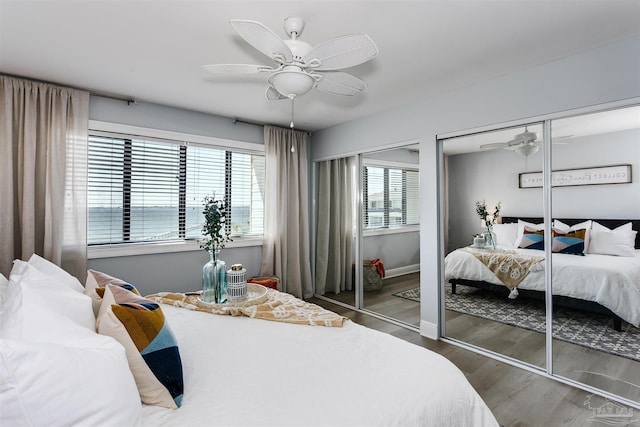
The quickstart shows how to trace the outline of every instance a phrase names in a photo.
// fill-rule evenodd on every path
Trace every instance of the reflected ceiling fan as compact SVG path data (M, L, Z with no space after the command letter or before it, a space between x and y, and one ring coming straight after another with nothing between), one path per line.
M526 126L524 132L517 134L511 141L505 142L484 144L479 147L482 150L503 149L512 150L521 155L526 157L538 151L542 145L542 141L537 140L537 133L529 131Z
M267 100L277 100L286 99L291 100L291 125L293 129L293 100L315 88L334 95L351 96L356 95L366 88L366 83L357 77L339 70L355 66L373 59L378 53L377 46L367 34L351 34L331 39L314 47L297 38L302 34L305 25L304 18L294 16L284 19L284 28L289 39L282 39L268 28L259 22L246 20L231 20L230 24L237 33L252 46L275 62L274 66L243 64L218 64L202 66L206 71L216 74L233 74L268 73L267 81L268 85L265 95Z

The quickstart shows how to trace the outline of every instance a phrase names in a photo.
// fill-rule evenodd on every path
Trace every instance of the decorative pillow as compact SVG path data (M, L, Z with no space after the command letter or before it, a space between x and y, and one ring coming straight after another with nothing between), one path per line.
M524 226L523 235L521 239L520 238L519 248L540 250L544 250L544 230L537 230L536 228L532 228L528 226Z
M518 220L518 227L517 236L514 245L516 247L522 247L521 242L524 235L525 226L530 228L528 229L535 231L539 231L544 230L544 223L535 224L520 220Z
M592 220L588 220L572 226L566 224L559 220L553 220L553 230L565 234L571 231L580 230L584 229L586 232L584 239L584 249L583 253L587 253L588 248L590 241L590 234L593 222Z
M587 229L574 230L564 233L558 231L554 229L554 235L552 247L552 252L579 255L584 255L585 245L585 240L587 232Z
M630 222L611 230L597 222L593 222L591 233L591 238L587 252L591 254L598 254L618 256L627 256L631 257L635 256L635 239L637 231L633 230Z
M122 287L138 295L140 295L139 291L132 285L118 278L116 278L105 273L89 269L85 286L85 294L90 296L92 300L93 309L96 316L98 316L104 293L105 287L108 283L117 286Z
M183 393L183 381L182 364L176 340L158 304L137 295L121 287L107 284L97 322L98 333L113 337L125 347L130 369L135 379L142 402L152 405L174 408L180 407Z
M495 233L497 242L496 243L500 245L504 245L513 247L516 240L517 235L518 231L518 223L509 223L507 224L496 224L492 227L492 231Z

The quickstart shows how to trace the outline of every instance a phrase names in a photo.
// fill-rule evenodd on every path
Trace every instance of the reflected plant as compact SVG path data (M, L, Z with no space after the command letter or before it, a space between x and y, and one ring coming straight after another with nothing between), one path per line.
M483 200L475 202L476 208L476 213L485 224L485 226L489 229L495 224L500 213L501 206L501 202L498 202L494 209L494 211L491 216L487 210L486 202L483 198Z

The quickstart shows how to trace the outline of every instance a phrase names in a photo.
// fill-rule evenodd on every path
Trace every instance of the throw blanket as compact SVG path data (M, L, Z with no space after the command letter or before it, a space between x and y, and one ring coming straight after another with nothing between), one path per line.
M337 327L341 327L346 318L314 304L303 301L289 294L283 293L273 289L267 289L266 295L251 305L214 305L205 303L199 300L196 293L189 294L162 292L145 297L153 301L197 311L209 312L215 314L237 316L243 315L254 318L288 323Z
M465 249L476 257L481 262L490 269L503 284L513 291L527 275L532 269L543 268L539 264L545 257L523 255L519 255L515 251L507 250L480 251L476 250Z

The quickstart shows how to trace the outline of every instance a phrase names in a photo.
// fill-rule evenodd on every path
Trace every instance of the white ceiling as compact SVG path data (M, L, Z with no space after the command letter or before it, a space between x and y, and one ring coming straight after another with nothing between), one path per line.
M200 69L203 64L226 63L274 64L236 35L228 23L230 19L258 20L284 38L283 18L298 14L306 19L306 27L301 39L313 45L344 34L365 33L371 36L379 48L379 55L371 62L346 70L369 83L364 92L357 97L340 97L315 90L296 101L296 127L313 131L540 64L629 37L640 35L640 0L613 0L389 1L94 1L12 1L0 0L0 72L43 80L137 100L169 105L255 122L288 126L290 119L289 101L265 101L266 75L213 76Z

